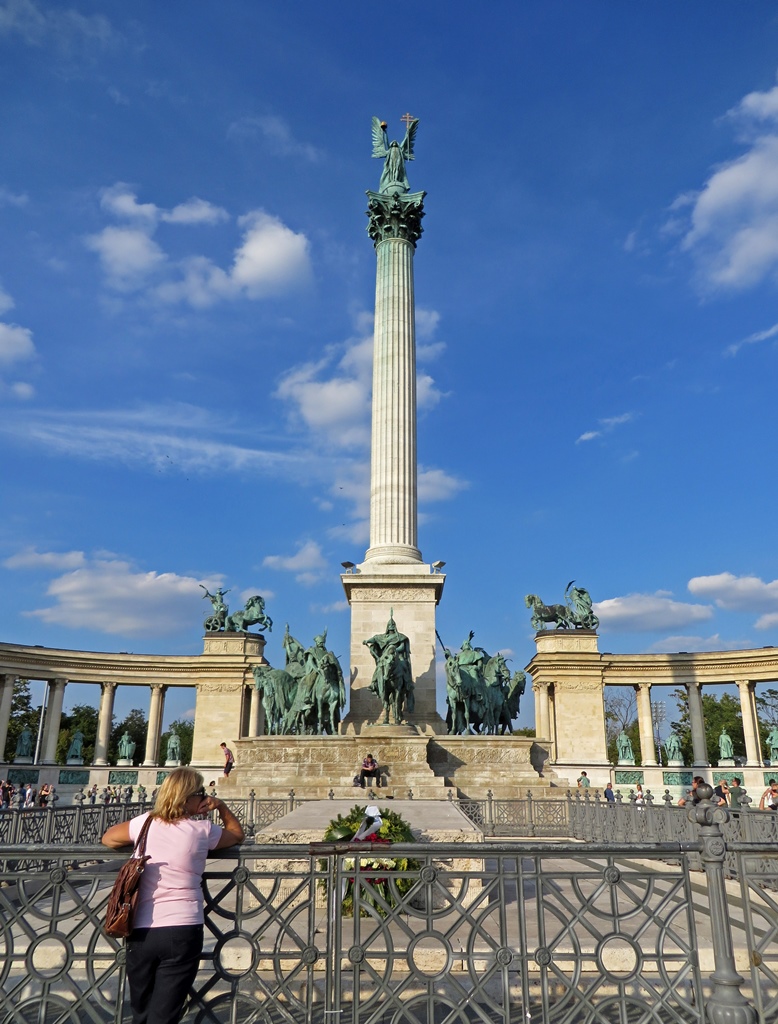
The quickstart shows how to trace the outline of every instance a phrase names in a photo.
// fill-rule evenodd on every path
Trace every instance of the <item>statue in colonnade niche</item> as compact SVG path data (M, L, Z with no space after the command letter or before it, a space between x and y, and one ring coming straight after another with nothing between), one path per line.
M545 628L545 624L549 624L552 629L578 629L597 630L600 621L593 611L592 599L586 589L573 586L575 580L569 582L564 593L566 604L545 605L539 595L529 594L524 598L526 607L532 609L531 626L539 631Z
M634 763L634 753L631 740L625 730L622 729L616 740L619 763Z
M406 713L413 713L415 706L414 685L411 666L409 638L397 630L391 610L385 634L378 634L362 642L370 651L376 664L369 688L381 700L384 710L384 724L390 724L390 713L394 719L395 724L401 724Z
M218 631L224 629L226 619L228 612L228 607L224 600L225 595L231 591L218 588L216 594L211 594L205 586L201 584L200 586L205 592L202 599L209 598L212 604L212 614L205 619L203 628L207 631Z
M176 762L180 761L181 752L180 743L180 738L174 728L171 731L167 743L167 751L166 760L169 762L175 761Z
M84 735L82 731L76 730L66 755L68 760L83 759L83 749Z
M18 736L15 752L16 757L28 757L32 756L32 732L26 725Z
M768 748L771 764L778 764L778 724L775 724L766 738L766 743Z
M734 749L731 737L729 735L726 729L723 728L718 740L720 759L725 760L731 760L734 756Z
M682 756L681 742L677 734L671 733L668 737L664 745L666 757L668 762L682 762Z
M136 744L132 739L128 731L124 732L119 741L118 748L119 758L122 760L132 760L136 749Z

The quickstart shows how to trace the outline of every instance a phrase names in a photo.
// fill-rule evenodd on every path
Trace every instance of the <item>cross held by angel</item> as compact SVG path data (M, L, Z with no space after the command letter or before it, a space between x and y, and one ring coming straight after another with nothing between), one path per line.
M410 187L405 168L405 160L414 160L414 142L419 120L406 113L402 119L406 124L406 134L401 144L395 140L389 141L387 133L387 123L374 116L372 120L373 158L384 158L384 168L380 179L378 191L380 194L393 195L409 193Z

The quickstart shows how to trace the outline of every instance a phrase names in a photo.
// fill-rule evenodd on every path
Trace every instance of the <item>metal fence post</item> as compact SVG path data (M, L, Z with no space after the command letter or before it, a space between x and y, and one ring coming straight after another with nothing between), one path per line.
M735 968L732 932L724 875L726 843L720 826L728 821L729 815L726 809L712 805L713 788L706 783L697 785L697 794L702 800L688 811L688 819L697 825L703 848L701 856L707 887L714 958L713 989L706 1005L707 1016L711 1024L756 1024L756 1011L739 990L744 981Z
M527 790L527 834L533 838L535 835L534 810L533 796L531 790Z

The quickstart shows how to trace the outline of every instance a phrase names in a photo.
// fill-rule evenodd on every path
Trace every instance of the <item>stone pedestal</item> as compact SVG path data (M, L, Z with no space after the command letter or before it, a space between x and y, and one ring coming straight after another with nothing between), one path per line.
M674 768L676 767L683 768L685 763L681 760L667 760L667 768Z
M204 651L200 660L195 713L196 726L191 761L193 767L223 765L224 757L219 743L224 742L235 752L235 744L241 732L247 733L251 695L254 685L252 665L267 664L264 657L265 639L264 635L245 632L208 632L204 638Z
M13 761L14 765L29 765L33 764L33 760L32 756L15 755Z
M430 566L409 564L372 566L366 561L356 573L342 574L341 579L351 610L350 691L350 708L341 728L347 734L359 733L368 725L377 725L383 719L383 710L380 700L368 690L375 667L373 657L362 641L385 632L388 619L392 615L399 631L410 639L411 664L415 687L415 710L406 720L420 732L427 735L445 733L445 723L436 710L435 615L445 581L443 574L433 572Z
M628 766L635 767L635 761L634 757L632 758L626 758L628 759L620 758L618 760L618 766Z
M134 763L132 759L126 758L119 758L116 763L118 767L134 767Z
M735 762L733 758L723 758L718 760L718 768L735 768Z
M181 765L180 760L169 760L169 759L165 761L165 767L177 767Z
M83 766L84 762L83 758L79 757L67 757L67 766Z
M537 652L525 670L532 675L533 688L548 693L546 718L549 735L537 738L550 741L554 764L610 768L608 764L603 693L604 688L601 660L598 650L597 635L593 630L540 630L535 637Z

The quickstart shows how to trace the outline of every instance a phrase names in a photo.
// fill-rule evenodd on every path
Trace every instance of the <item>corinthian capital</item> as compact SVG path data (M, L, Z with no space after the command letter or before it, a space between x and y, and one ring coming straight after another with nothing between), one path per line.
M423 231L421 221L424 215L423 200L426 193L422 192L402 195L386 195L368 191L368 207L367 214L369 218L368 233L375 245L384 240L391 238L402 238L415 246Z

